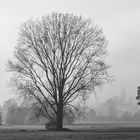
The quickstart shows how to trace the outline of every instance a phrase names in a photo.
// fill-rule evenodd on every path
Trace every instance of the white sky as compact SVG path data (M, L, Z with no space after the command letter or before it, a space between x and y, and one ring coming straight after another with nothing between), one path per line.
M98 101L103 101L108 98L119 95L123 87L129 96L136 96L136 89L138 85L140 85L140 31L140 0L0 0L0 90L0 105L11 96L10 89L7 88L7 83L9 80L9 76L10 74L5 71L6 67L5 68L6 61L10 58L12 58L12 54L17 41L17 35L19 30L19 26L25 21L31 18L41 17L46 14L53 12L66 12L84 16L85 17L94 19L97 24L102 27L105 35L109 43L108 49L109 55L107 59L108 63L113 66L110 70L115 77L115 82L112 83L112 85L107 85L99 92L98 97Z

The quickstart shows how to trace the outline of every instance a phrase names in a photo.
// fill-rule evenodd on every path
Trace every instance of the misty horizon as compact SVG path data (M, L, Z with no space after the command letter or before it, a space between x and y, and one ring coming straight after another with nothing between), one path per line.
M136 122L140 121L140 108L137 104L137 101L132 97L128 97L126 92L123 88L122 90L118 96L113 96L115 97L110 98L103 102L97 102L92 106L87 106L89 107L87 111L86 112L85 118L82 118L75 121L76 124L83 123L81 124L88 123L105 123L110 122L115 123L124 122L128 122L133 123L131 122ZM17 125L26 124L42 124L47 121L44 117L40 116L39 118L36 118L34 113L33 110L28 109L29 103L25 100L18 101L15 99L12 99L5 101L3 106L0 107L1 108L0 110L3 122L2 120L3 125L4 124L19 124Z

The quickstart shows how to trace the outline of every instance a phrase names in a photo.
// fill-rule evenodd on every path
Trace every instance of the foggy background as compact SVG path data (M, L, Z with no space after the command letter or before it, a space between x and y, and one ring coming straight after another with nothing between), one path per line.
M73 124L74 122L79 124L80 123L87 123L87 124L111 122L114 123L121 123L136 124L134 125L139 124L140 118L140 109L137 105L136 100L132 97L127 97L126 90L122 89L121 93L117 96L112 97L101 103L100 102L96 102L95 106L90 106L86 111L85 117L83 118L84 117L79 118L75 121L73 117L67 116L64 120L64 124ZM42 115L37 115L34 110L31 106L30 107L31 103L25 100L16 100L12 98L4 102L3 106L0 107L0 124L9 125L19 125L23 124L28 125L41 125L45 124L48 120Z
M36 18L52 12L66 12L84 16L86 18L92 18L96 24L103 28L104 35L105 35L109 43L108 48L108 56L106 60L111 66L110 73L115 76L115 81L111 85L107 85L101 89L97 90L96 99L94 95L90 98L88 105L92 110L90 110L87 120L91 121L91 115L93 121L102 118L102 120L108 120L110 117L113 120L125 119L126 120L136 120L137 116L140 116L139 108L135 99L136 96L137 86L140 85L140 54L139 56L140 48L140 1L138 0L81 0L68 0L35 0L37 1L32 0L28 1L28 0L21 1L17 0L0 0L0 90L0 105L2 106L6 100L15 96L10 90L7 83L9 80L10 74L5 71L6 67L5 65L8 59L12 59L14 48L16 46L20 25L27 20L31 18Z

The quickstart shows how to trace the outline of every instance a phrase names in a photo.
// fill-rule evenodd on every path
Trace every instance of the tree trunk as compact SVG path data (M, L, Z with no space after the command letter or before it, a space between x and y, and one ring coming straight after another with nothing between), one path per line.
M57 108L57 116L56 129L58 130L62 130L63 128L63 105L61 104L59 104Z

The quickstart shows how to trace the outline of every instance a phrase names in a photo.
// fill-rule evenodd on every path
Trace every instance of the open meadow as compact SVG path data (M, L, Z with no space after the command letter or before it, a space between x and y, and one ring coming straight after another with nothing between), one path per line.
M104 123L106 124L95 124L90 125L84 124L80 125L66 126L64 126L73 130L71 131L65 131L61 132L57 131L47 131L44 126L26 125L22 125L4 126L0 126L0 140L140 140L140 127L136 127L132 126L133 127L128 127L128 125L124 127L115 126L115 124L111 125L111 124Z

